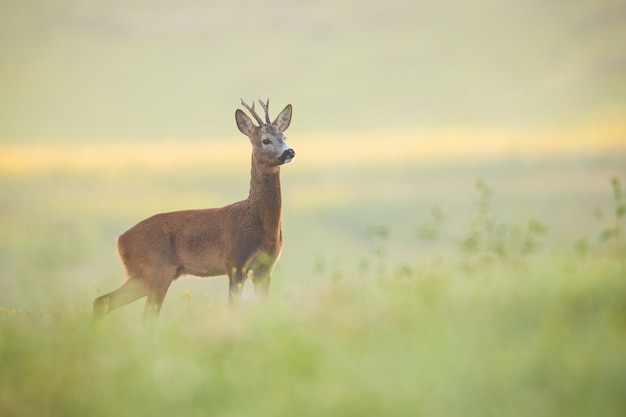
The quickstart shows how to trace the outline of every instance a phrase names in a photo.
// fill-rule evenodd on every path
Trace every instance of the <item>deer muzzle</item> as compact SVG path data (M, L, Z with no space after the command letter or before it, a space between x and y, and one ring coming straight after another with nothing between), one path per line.
M282 163L288 163L292 161L295 157L295 152L293 149L289 148L290 149L285 150L281 156L279 158Z

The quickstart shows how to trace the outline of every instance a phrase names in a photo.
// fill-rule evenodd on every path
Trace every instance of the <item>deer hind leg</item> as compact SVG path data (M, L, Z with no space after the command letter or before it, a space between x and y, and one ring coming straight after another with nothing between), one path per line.
M175 271L171 273L162 272L149 284L149 288L147 294L147 298L142 320L144 322L154 319L158 316L164 300L170 285L176 276Z
M93 303L93 318L96 322L109 312L132 302L147 295L146 289L143 283L139 280L134 278L130 278L117 289L109 293L95 299Z

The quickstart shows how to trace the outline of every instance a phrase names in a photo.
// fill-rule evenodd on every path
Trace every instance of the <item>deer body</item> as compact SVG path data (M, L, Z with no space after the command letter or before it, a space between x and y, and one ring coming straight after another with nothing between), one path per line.
M257 295L266 296L269 289L271 273L282 248L280 166L292 160L296 153L286 144L282 133L289 127L292 112L290 104L281 112L274 122L270 123L267 109L268 103L261 102L266 114L266 124L262 121L255 111L241 101L261 125L257 127L241 110L237 110L236 119L239 130L248 136L252 145L252 161L250 191L247 199L219 208L180 211L158 214L141 221L118 238L118 251L125 267L128 278L120 288L94 300L94 319L98 319L110 311L147 295L144 319L157 316L171 282L182 275L192 275L204 277L229 275L229 298L232 304L237 304L246 279L251 278Z

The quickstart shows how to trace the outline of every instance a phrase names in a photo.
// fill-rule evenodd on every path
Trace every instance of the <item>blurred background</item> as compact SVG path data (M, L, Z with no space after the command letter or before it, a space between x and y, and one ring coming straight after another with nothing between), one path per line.
M623 118L626 104L626 55L622 44L626 36L626 6L620 0L580 1L402 1L244 1L84 1L58 0L44 3L36 1L3 2L0 23L1 61L0 136L4 142L115 139L184 139L233 134L232 114L239 97L270 96L277 107L289 101L296 107L298 133L357 132L380 132L453 126L516 129L559 127Z
M340 265L368 249L368 228L381 224L390 229L391 252L409 259L420 251L415 232L435 205L446 211L451 229L464 228L475 201L474 183L480 178L495 186L495 209L512 219L537 217L547 224L552 248L596 232L593 208L610 200L609 178L626 174L626 4L619 0L581 1L438 1L395 0L379 1L325 0L290 2L285 0L253 1L24 1L0 4L0 254L1 305L38 305L54 291L92 298L96 284L110 290L123 279L114 250L115 237L148 215L164 211L224 205L246 197L249 178L249 146L236 129L233 116L241 98L269 97L274 116L289 102L294 106L294 119L287 134L298 158L283 169L285 246L276 281L296 283L323 265Z

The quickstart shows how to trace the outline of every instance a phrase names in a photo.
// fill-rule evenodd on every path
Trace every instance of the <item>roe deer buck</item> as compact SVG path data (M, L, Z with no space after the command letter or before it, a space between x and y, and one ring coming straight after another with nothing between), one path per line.
M229 299L232 305L238 303L245 280L249 277L252 281L257 295L264 296L268 293L272 269L279 256L282 244L280 166L293 160L296 152L285 143L284 131L289 127L292 114L292 105L287 105L272 123L268 114L269 99L265 103L258 99L265 112L265 123L255 111L254 100L251 108L241 99L242 104L258 122L258 127L240 108L235 111L237 128L250 139L252 147L251 176L249 195L247 199L219 208L179 211L154 215L140 222L120 236L117 243L118 251L126 270L127 279L121 287L94 300L93 305L94 321L102 317L108 312L146 296L148 296L142 320L157 316L171 282L183 274L206 277L224 275L229 276Z

